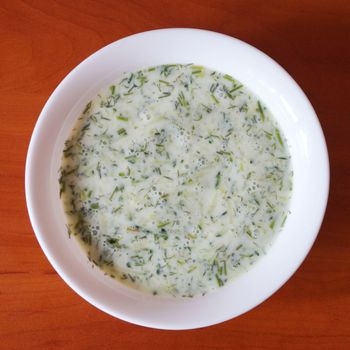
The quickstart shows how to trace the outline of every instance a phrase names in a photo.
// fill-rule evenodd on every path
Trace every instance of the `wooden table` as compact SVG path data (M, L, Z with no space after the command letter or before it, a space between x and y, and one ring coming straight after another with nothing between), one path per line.
M306 1L206 1L202 0L144 1L24 1L1 0L0 5L0 118L0 176L1 181L0 222L0 349L9 349L195 349L350 349L350 183L349 141L350 137L350 52L349 47L350 25L350 1ZM197 27L225 33L241 39L261 49L280 63L300 84L315 107L324 130L329 148L332 181L328 208L320 234L310 254L302 266L284 287L260 306L236 319L209 328L178 332L147 329L112 318L85 302L64 283L47 261L36 240L27 215L24 194L24 166L28 143L36 120L46 100L63 77L84 58L110 42L137 32L164 27Z

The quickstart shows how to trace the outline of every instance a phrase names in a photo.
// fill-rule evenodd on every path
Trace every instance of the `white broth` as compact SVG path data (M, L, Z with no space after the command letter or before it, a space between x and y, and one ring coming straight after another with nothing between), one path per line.
M68 232L82 242L91 261L112 277L132 287L154 294L190 297L203 294L223 286L240 273L245 271L265 253L284 224L288 214L288 205L292 189L292 171L287 142L273 117L263 103L239 82L230 76L200 66L175 64L155 67L127 74L100 92L85 108L65 144L61 163L60 193L67 220Z

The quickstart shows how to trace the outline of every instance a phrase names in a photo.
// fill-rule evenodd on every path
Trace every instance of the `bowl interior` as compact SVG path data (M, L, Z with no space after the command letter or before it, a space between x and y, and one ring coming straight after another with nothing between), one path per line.
M109 314L137 324L164 329L185 329L211 325L234 317L254 307L271 295L293 274L305 257L314 242L322 220L327 200L329 175L327 150L322 132L313 108L299 87L281 67L260 51L236 39L208 31L185 29L169 29L142 33L118 41L102 49L90 57L73 70L58 87L47 102L36 125L29 148L26 169L26 193L28 209L33 227L41 246L51 263L64 280L79 294L91 303ZM226 286L208 295L191 299L177 299L149 296L129 288L106 276L97 268L92 268L85 254L74 239L69 239L66 231L64 214L58 195L58 173L63 145L76 119L88 101L95 96L100 89L117 78L124 72L167 63L195 63L232 75L243 83L265 103L277 120L289 144L294 174L294 183L289 216L283 229L266 255L248 271Z

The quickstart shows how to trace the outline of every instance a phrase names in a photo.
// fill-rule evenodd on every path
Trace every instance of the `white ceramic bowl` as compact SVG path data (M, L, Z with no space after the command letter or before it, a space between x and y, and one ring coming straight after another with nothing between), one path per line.
M284 69L262 52L247 44L231 37L208 31L189 29L166 29L147 32L127 37L103 48L78 65L60 84L51 96L43 109L35 127L28 151L25 176L26 198L30 219L37 238L47 258L65 282L81 296L98 308L116 317L136 324L163 329L191 329L215 324L239 315L253 308L266 299L284 284L298 268L308 253L318 233L323 217L327 201L329 186L329 165L326 144L318 119L310 103L300 88ZM90 99L103 87L126 71L132 71L151 66L171 63L195 63L232 75L243 83L265 103L278 121L289 143L294 171L294 187L291 203L291 213L284 228L267 254L252 268L230 284L208 295L191 299L153 297L131 289L106 276L97 268L93 269L76 241L68 238L65 225L65 218L58 194L58 172L63 145L76 118Z

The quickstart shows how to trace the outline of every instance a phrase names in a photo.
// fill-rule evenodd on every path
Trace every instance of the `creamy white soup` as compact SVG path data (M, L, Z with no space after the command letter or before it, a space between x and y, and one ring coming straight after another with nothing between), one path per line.
M112 277L130 286L155 295L167 295L189 297L205 294L228 283L263 256L286 221L292 188L292 171L287 142L275 120L262 101L231 76L196 65L169 64L128 73L100 92L84 109L65 144L61 163L60 194L67 219L68 234L77 237L85 249L90 260Z

